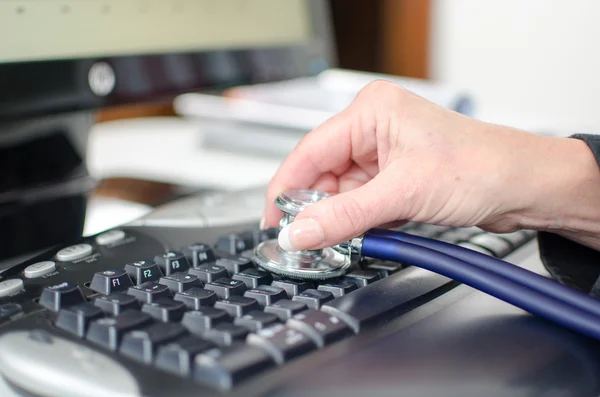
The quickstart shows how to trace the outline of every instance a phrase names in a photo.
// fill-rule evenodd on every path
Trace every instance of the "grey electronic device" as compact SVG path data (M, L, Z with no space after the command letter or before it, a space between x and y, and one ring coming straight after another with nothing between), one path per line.
M491 395L543 395L560 388L566 396L597 395L600 390L595 374L600 366L600 349L595 343L525 313L515 307L424 269L374 260L352 265L342 277L324 280L300 280L263 271L247 260L261 243L276 238L276 231L258 230L259 210L253 221L235 223L233 216L219 226L184 226L180 223L155 225L128 225L53 248L3 274L4 296L0 296L0 391L3 395L57 397L81 395L176 397L220 395L276 396L337 394L348 396L369 394L423 396L443 387L442 395L470 396ZM402 231L461 245L469 244L481 251L537 271L540 265L535 240L529 231L500 235L473 228L456 228L410 223ZM303 207L327 197L312 192L288 193L279 197L278 206L288 212L282 224L290 221ZM239 203L244 191L212 196L213 203ZM264 189L247 192L264 198ZM211 206L200 212L208 215L208 220ZM178 216L187 217L182 208Z

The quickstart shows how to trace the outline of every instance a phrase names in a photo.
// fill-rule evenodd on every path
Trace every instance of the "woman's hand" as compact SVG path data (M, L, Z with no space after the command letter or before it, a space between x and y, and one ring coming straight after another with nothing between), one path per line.
M391 83L378 80L364 88L349 107L307 135L283 163L269 185L263 226L277 226L281 214L272 203L282 191L292 188L310 188L339 194L310 206L279 234L279 243L285 250L315 249L340 243L363 233L373 227L400 221L411 221L452 226L479 226L488 231L508 232L523 228L546 230L561 229L576 237L585 232L588 245L594 245L600 230L600 171L586 144L574 139L545 137L475 120L438 106Z

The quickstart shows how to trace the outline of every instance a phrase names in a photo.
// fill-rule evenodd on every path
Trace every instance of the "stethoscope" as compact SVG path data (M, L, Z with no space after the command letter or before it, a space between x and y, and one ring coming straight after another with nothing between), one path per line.
M445 276L484 292L513 305L600 341L600 301L585 294L525 269L496 258L459 246L398 231L382 229L372 229L363 235L338 246L308 251L288 252L280 248L276 239L264 241L256 247L253 259L258 266L274 274L295 279L310 280L326 280L342 276L352 266L364 258L370 258L392 261L422 268ZM329 194L311 190L291 190L283 193L275 200L275 204L283 213L280 228L292 222L301 211L318 201L328 198Z

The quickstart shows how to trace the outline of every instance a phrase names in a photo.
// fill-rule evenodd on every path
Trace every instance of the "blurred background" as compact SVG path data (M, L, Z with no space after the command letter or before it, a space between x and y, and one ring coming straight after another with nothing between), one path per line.
M434 0L430 2L428 78L451 83L468 88L477 98L479 117L536 130L541 128L563 134L586 131L595 134L600 128L600 114L595 110L596 94L600 85L597 73L600 62L595 40L600 35L600 26L597 22L600 3L588 0L569 1L561 0L548 2L541 0L519 1Z
M600 87L600 56L596 48L596 39L600 34L597 18L600 12L600 3L590 0L557 0L550 2L542 0L492 0L484 2L476 0L328 0L339 68L422 79L452 87L468 94L473 106L472 116L545 134L564 135L580 132L594 133L600 129L600 114L594 105L596 93ZM152 204L173 193L172 186L138 179L106 178L97 190L97 194L114 195ZM171 101L166 101L105 109L97 114L97 122L140 117L175 116Z
M437 103L476 118L521 128L535 133L565 136L579 132L594 133L600 130L600 114L594 105L599 86L600 57L595 46L600 33L600 3L592 0L525 0L300 0L287 3L241 0L204 1L100 0L81 2L70 0L4 0L0 2L0 166L6 184L0 184L0 207L4 200L13 207L1 221L12 226L2 229L9 235L20 227L26 239L59 212L44 210L33 218L29 203L15 187L37 190L40 180L20 177L56 167L57 157L51 146L41 141L34 157L43 159L35 171L27 156L32 126L54 123L54 118L69 120L59 139L71 142L74 162L65 165L61 181L48 180L60 198L75 169L82 180L94 179L88 202L80 196L85 213L85 234L95 233L137 217L174 198L222 190L235 190L266 185L281 161L307 131L346 106L360 88L377 77L391 80ZM228 32L242 39L259 36L271 26L270 36L231 51ZM94 84L116 84L115 92L90 92L92 64L101 77ZM42 26L53 22L59 31L68 22L65 35L51 43ZM45 56L15 65L11 56L29 49ZM138 40L139 52L111 53L126 40ZM105 52L76 53L90 49L84 39L77 39L78 29L81 35L95 40ZM62 63L47 51L56 45L74 57ZM285 43L283 50L270 51L264 44ZM316 15L297 12L309 6L322 10ZM32 106L37 113L32 117L18 113ZM158 53L143 53L156 50L152 42L165 43ZM79 194L87 195L89 185L81 184ZM181 53L181 43L186 43L191 53ZM59 115L55 105L68 104ZM80 233L79 222L74 222L73 233ZM214 81L229 88L217 91ZM285 16L274 17L275 9ZM242 85L234 88L239 77Z
M550 2L542 0L492 0L483 2L475 0L329 0L340 68L421 78L451 84L469 91L476 100L478 117L533 129L544 128L560 132L583 131L595 132L600 125L600 114L593 104L600 82L597 75L600 65L600 56L596 47L596 39L600 34L600 26L597 22L600 11L600 4L592 0L557 0ZM99 115L99 120L137 115L135 110L113 109ZM156 106L144 109L141 113L168 114L170 109Z

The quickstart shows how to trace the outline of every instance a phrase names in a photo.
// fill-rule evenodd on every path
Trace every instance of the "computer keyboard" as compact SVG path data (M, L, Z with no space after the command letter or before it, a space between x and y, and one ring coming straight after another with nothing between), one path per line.
M421 269L378 260L366 260L353 266L344 277L318 282L286 279L258 269L252 261L252 249L261 241L276 238L277 229L259 230L256 223L247 221L223 226L185 227L125 226L58 247L2 273L0 284L0 374L15 390L43 396L107 395L132 396L180 396L239 392L246 396L245 385L273 375L295 361L379 327L455 288L457 282ZM412 223L402 227L404 231L461 245L498 257L504 257L533 239L533 233L522 231L504 235L489 234L477 228L452 228Z

